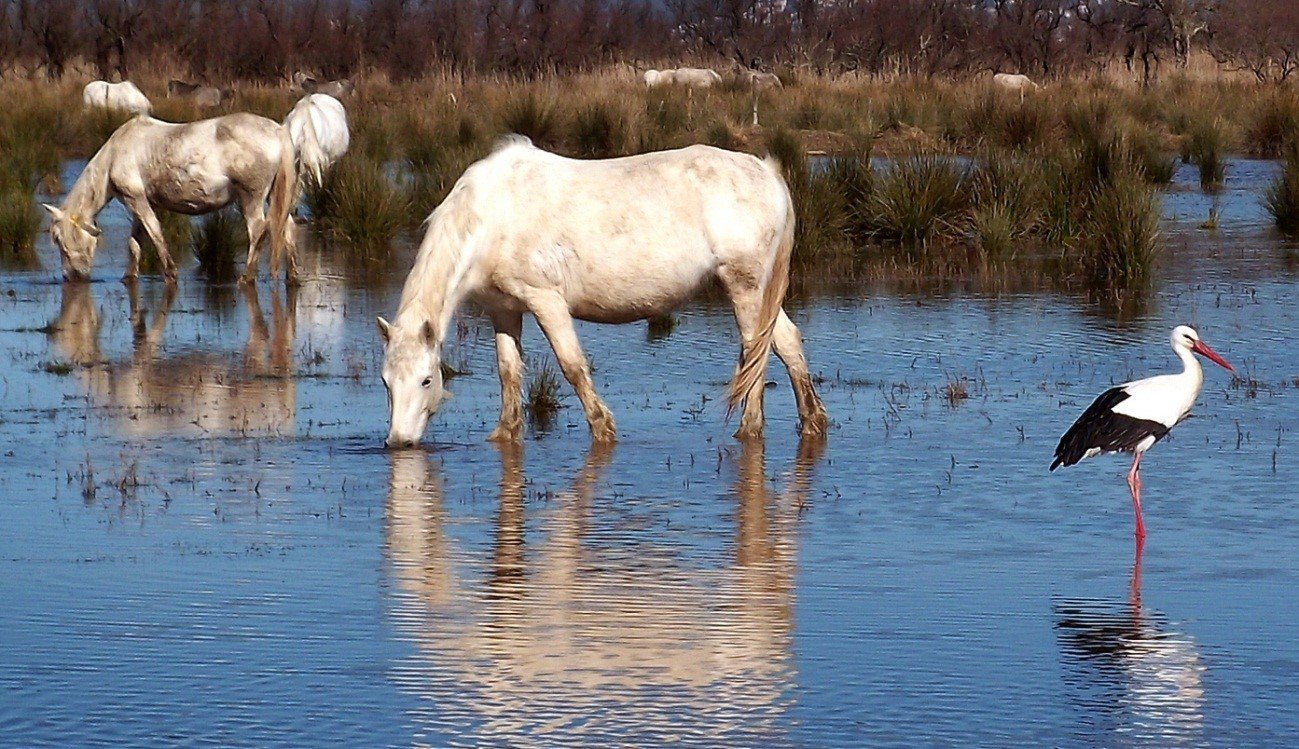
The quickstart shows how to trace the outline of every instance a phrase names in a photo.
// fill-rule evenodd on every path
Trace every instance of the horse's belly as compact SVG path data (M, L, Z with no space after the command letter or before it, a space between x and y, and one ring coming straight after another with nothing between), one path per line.
M649 318L669 313L691 298L712 275L709 268L685 268L679 272L655 274L599 275L570 283L567 296L571 315L582 320L604 323L625 323Z
M155 206L174 212L190 215L201 215L228 205L233 199L232 187L229 179L224 177L215 177L198 170L177 170L154 182L149 201Z

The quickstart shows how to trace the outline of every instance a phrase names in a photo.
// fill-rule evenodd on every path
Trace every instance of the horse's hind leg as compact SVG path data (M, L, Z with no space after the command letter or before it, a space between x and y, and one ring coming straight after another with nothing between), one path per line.
M762 292L750 279L729 273L724 269L719 275L729 294L741 339L741 359L756 338L759 332ZM739 427L734 435L738 439L746 440L760 438L764 428L763 393L765 385L765 361L762 366L764 371L744 398Z
M587 360L579 344L565 301L558 294L530 302L530 308L552 347L565 377L574 388L581 402L594 442L611 442L616 440L616 430L613 417L596 393L591 379Z
M128 241L128 248L129 254L127 267L123 277L123 281L132 280L138 278L141 255L140 239L145 235L143 225L137 218L132 221L132 229Z
M826 431L828 419L825 409L814 387L805 356L800 332L782 309L773 332L773 348L787 369L796 400L802 437L823 437Z
M522 438L522 386L523 366L521 342L522 313L509 311L491 312L491 317L495 331L498 370L501 388L501 407L499 423L487 439L497 442L516 442Z
M249 241L245 270L240 279L240 283L249 284L255 283L256 279L261 246L266 239L266 230L267 224L264 205L265 195L257 196L242 194L239 199L240 209L246 223ZM279 257L273 252L270 261L270 273L272 277L278 276Z
M124 202L133 216L134 221L142 225L145 231L154 245L165 277L168 282L175 282L177 277L177 267L167 247L161 225L151 206L145 198L124 198Z

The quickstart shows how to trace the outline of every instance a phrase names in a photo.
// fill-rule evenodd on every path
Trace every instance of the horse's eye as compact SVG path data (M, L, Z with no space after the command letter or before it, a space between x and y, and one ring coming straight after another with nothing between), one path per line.
M424 379L422 383L422 387L426 388L430 387L433 379L429 377Z

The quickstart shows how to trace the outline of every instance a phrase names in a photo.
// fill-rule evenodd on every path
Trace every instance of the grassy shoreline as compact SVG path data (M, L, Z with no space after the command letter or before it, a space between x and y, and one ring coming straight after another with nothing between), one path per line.
M1158 255L1159 186L1170 179L1178 157L1197 164L1206 191L1220 188L1227 154L1272 158L1292 153L1299 127L1299 97L1289 88L1253 84L1232 77L1173 76L1145 89L1119 85L1105 79L1055 81L1026 96L995 90L986 78L923 80L785 75L785 88L754 93L734 82L709 91L646 89L626 67L601 72L530 80L435 75L401 84L377 77L360 80L347 104L353 147L334 173L308 200L323 238L364 256L382 256L392 238L417 227L468 164L484 156L502 134L522 133L544 148L580 158L610 157L703 143L760 154L772 152L784 163L801 224L796 253L800 268L830 267L847 257L866 258L900 273L987 274L1038 258L1039 271L1072 283L1119 290L1147 284ZM36 193L56 186L61 162L91 155L122 119L81 110L79 81L48 84L0 78L0 96L13 104L0 114L0 251L11 253L32 246ZM223 111L250 111L280 120L298 96L288 87L242 86ZM156 117L179 122L206 116L188 101L165 98L162 77L137 80L154 101ZM1299 213L1299 190L1274 190L1275 211ZM809 167L808 154L825 158ZM880 169L874 157L892 160Z

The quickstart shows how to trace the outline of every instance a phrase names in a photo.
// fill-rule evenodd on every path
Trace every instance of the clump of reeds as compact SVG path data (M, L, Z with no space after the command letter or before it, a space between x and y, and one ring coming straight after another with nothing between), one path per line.
M1037 171L1028 157L1005 151L989 151L979 158L970 180L973 208L970 214L970 234L974 245L984 260L1013 260L1018 248L1036 227L1038 210L1034 203L1036 191L1040 189Z
M530 375L527 383L524 404L524 409L530 422L536 429L544 431L550 428L555 416L562 407L560 396L561 378L554 368L547 362L534 362L529 368Z
M246 226L237 210L232 206L203 216L196 231L192 233L191 247L199 265L199 273L211 283L220 283L232 280L236 274L236 260L246 254L248 242Z
M163 238L174 261L179 263L187 249L191 246L192 226L189 216L155 208L155 213L163 230ZM141 253L140 264L140 273L151 274L162 272L158 258L157 249L146 233L142 233L140 240Z
M1176 155L1166 150L1158 135L1148 128L1135 128L1129 137L1132 159L1143 176L1152 184L1165 185L1171 183L1178 167Z
M621 109L609 101L596 100L581 106L576 112L573 122L573 139L577 154L581 156L600 158L610 157L625 154L627 149L628 125Z
M35 240L41 228L41 215L35 201L39 187L46 192L58 185L60 161L56 139L60 123L58 111L39 104L17 107L0 113L0 259L9 264L30 265L35 263Z
M923 249L937 237L954 229L958 218L968 205L966 186L967 170L951 156L941 154L913 153L897 161L876 175L870 203L870 222L874 237L912 249Z
M1285 150L1280 172L1269 187L1265 196L1265 204L1278 229L1287 235L1299 236L1299 141L1292 140Z
M1198 168L1201 187L1205 192L1216 192L1222 188L1225 177L1225 160L1227 148L1227 133L1223 122L1218 119L1203 119L1196 123L1190 132L1187 147L1187 154L1190 160Z
M1082 264L1092 284L1111 289L1124 289L1142 286L1148 282L1158 249L1160 211L1159 200L1153 189L1138 174L1122 175L1098 188L1091 202L1084 230Z
M1254 116L1248 127L1247 138L1250 154L1264 158L1282 158L1286 156L1289 144L1299 137L1299 101L1290 91L1280 91L1265 99L1256 109Z
M365 250L385 247L407 224L411 215L410 203L403 191L399 189L382 162L375 161L362 153L349 153L328 172L321 184L307 183L306 204L325 234Z
M651 342L663 340L669 337L678 326L678 321L676 317L669 313L663 315L659 315L649 318L647 322L646 339Z
M501 109L499 115L500 128L503 132L526 136L535 144L541 147L552 148L558 143L561 130L560 110L555 101L547 95L530 89L507 98Z

